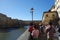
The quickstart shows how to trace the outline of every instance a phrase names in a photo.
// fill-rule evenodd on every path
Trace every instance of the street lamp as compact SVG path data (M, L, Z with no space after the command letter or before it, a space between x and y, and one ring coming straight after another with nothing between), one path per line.
M32 11L30 11L32 16L32 22L33 20L33 16L34 8L29 9Z

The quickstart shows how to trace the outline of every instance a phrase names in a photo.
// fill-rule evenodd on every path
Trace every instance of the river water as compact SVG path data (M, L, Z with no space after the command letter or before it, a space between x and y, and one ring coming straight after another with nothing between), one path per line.
M0 40L16 40L20 35L24 33L24 31L29 27L27 26L23 27L25 28L14 29L10 29L4 30L0 30Z

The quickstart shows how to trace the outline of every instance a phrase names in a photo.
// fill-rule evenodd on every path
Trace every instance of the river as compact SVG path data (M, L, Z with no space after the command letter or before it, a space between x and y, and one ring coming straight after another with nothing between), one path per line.
M0 40L16 40L20 35L24 33L24 31L29 27L27 26L23 27L25 28L13 29L8 29L5 31L6 30L2 30L4 31L0 30Z

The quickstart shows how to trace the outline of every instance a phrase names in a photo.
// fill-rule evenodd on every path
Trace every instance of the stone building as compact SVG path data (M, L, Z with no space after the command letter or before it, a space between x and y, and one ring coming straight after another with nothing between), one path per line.
M42 23L43 21L44 24L48 24L51 20L53 23L53 24L57 24L56 23L59 17L58 18L58 14L57 11L49 11L51 10L48 11L43 13Z
M60 0L55 0L55 11L57 11L59 15L59 19L60 17Z
M57 24L57 22L60 17L60 0L55 0L55 4L53 5L52 6L49 11L44 12L43 15L42 22L46 24L51 21L54 23L52 24Z

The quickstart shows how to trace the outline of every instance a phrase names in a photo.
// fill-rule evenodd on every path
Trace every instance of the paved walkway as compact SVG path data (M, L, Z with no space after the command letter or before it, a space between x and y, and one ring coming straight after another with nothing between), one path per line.
M28 40L30 33L28 32L28 28L17 40Z

